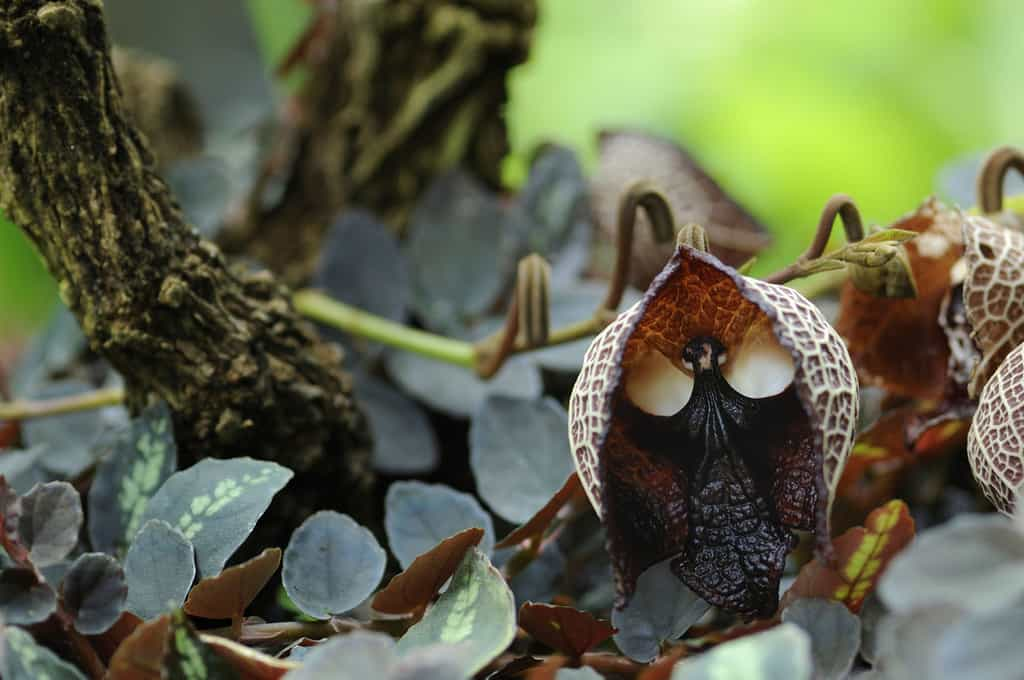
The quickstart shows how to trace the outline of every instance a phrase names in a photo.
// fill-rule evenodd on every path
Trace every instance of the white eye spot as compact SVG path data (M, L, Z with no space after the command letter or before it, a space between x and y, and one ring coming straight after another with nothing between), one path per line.
M626 394L633 404L640 409L653 415L666 416L675 414L687 404L693 391L693 378L677 368L663 353L652 349L630 365L625 381Z
M773 334L769 332L748 340L733 351L733 358L723 370L724 377L733 388L744 395L753 398L761 398L779 394L791 384L795 375L795 367L791 354L777 342Z

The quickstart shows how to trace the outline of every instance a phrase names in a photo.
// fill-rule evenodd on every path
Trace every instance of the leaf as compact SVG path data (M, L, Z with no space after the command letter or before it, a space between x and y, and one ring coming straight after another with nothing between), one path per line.
M0 615L6 624L27 625L44 621L57 610L57 596L54 590L46 583L41 580L31 568L13 567L0 570Z
M202 641L182 611L178 610L170 615L169 643L163 664L165 675L171 680L233 680L239 677L228 661L213 651L207 644Z
M85 553L77 558L62 582L62 596L65 610L72 616L75 629L86 635L98 635L110 628L118 619L124 609L128 586L125 581L125 575L120 565L111 556L101 553Z
M216 654L229 663L240 676L246 680L278 680L283 677L289 672L298 668L299 664L289 660L278 659L250 648L244 645L225 638L206 634L200 634L200 640Z
M533 601L542 602L554 600L560 593L565 578L568 560L558 542L553 540L540 545L540 552L522 568L513 569L514 574L507 580L518 604ZM517 550L512 557L520 554Z
M802 598L794 601L782 611L782 622L796 624L809 636L816 680L842 680L848 676L861 645L861 625L859 619L841 603L817 598Z
M508 212L495 196L464 171L452 171L436 179L421 196L410 219L405 247L410 264L413 286L413 306L420 319L433 331L452 333L485 312L494 304L512 273L517 255L514 230L508 228Z
M673 212L676 224L699 223L706 229L712 253L726 264L734 266L741 264L770 244L771 240L764 227L718 185L685 151L672 141L643 133L626 130L604 131L600 137L600 159L591 183L591 194L594 198L593 209L605 240L614 243L618 225L619 202L630 186L637 181L647 181L665 196ZM675 242L656 243L646 214L641 212L636 219L630 281L636 288L645 289L672 254Z
M963 251L960 215L932 198L925 201L917 210L894 223L895 228L914 231L921 235L905 245L918 293L914 299L880 299L859 290L849 281L841 290L840 307L836 328L847 342L851 356L864 383L881 386L897 394L925 398L939 398L945 386L949 348L945 333L939 323L941 304L951 285L951 270Z
M572 471L560 489L528 520L495 545L498 549L511 547L529 539L541 536L561 509L568 503L586 498L584 491L577 472Z
M142 522L162 518L180 531L193 543L200 576L205 577L218 575L227 560L249 535L277 492L292 478L294 472L273 462L243 458L222 460L207 458L184 471L173 474L149 501Z
M47 449L46 445L39 445L26 450L8 450L0 454L0 473L7 481L11 489L20 494L26 494L33 486L47 482L50 476L41 468L40 460Z
M121 644L111 658L108 668L109 678L120 680L164 680L163 661L169 647L171 618L170 614L165 614L160 617L139 625Z
M169 408L162 402L144 410L114 442L106 456L100 461L88 497L89 517L88 527L93 549L122 557L138 532L149 500L177 468L177 452Z
M75 667L63 660L47 648L37 643L28 632L14 626L4 626L2 630L3 636L3 647L0 656L0 675L7 680L87 680L85 676Z
M196 573L195 556L192 544L181 532L163 520L150 520L142 527L128 551L125 561L125 576L128 586L126 609L143 619L148 620L181 606L193 583Z
M932 677L953 678L970 678L974 680L1001 680L1019 675L1024 663L1024 647L1020 643L1020 632L1024 627L1024 610L1019 606L1012 606L1002 610L978 613L967 616L948 627L939 637L935 646L935 668L940 672Z
M992 514L961 514L945 524L925 531L904 551L895 557L878 584L879 597L894 614L905 614L929 606L949 604L974 612L994 611L1024 595L1024 540L1008 518Z
M311 281L312 286L323 290L333 298L383 318L402 323L408 315L412 298L410 267L395 235L370 212L359 209L351 209L343 212L331 223L322 242L318 262ZM378 356L383 346L343 335L344 343L372 356ZM333 330L328 336L339 333Z
M57 308L44 329L33 338L26 351L21 354L11 376L11 389L16 396L22 397L37 396L44 385L50 381L52 376L65 370L87 347L87 341L74 316L63 303L57 302Z
M436 468L440 459L437 437L426 413L418 404L383 381L362 372L354 372L353 378L361 407L367 418L373 439L372 463L375 470L387 475L404 476L423 474Z
M670 680L809 680L812 676L810 637L795 624L784 623L769 630L725 643L693 659L681 661L674 668Z
M844 603L851 612L857 613L867 595L874 589L890 562L914 537L914 522L905 503L900 500L893 500L871 512L866 519L864 527L853 527L834 540L835 567L824 564L820 557L816 557L802 568L783 600L783 608L798 597L831 599Z
M21 498L21 514L17 522L18 540L28 551L30 560L38 568L57 563L67 556L77 543L83 517L81 502L78 492L68 482L49 482L35 487L26 495Z
M373 599L372 608L379 612L389 614L402 614L410 612L428 604L461 564L467 551L480 543L484 535L483 529L474 527L462 531L442 541L432 549L416 557L406 569L392 578L386 587L378 592Z
M875 668L884 669L884 680L917 680L921 678L942 678L942 671L936 651L937 643L964 615L960 608L947 605L918 609L911 614L888 615L881 621L879 628L878 658Z
M398 642L397 649L402 656L435 643L459 644L462 669L466 675L474 675L505 650L515 637L516 627L513 595L502 576L490 563L486 555L475 547L465 557L450 586L428 610L421 620L411 627Z
M417 556L426 552L446 538L467 528L478 527L484 529L484 536L479 545L480 551L487 555L491 553L494 543L494 533L493 522L474 497L440 484L427 484L416 481L395 482L389 487L385 502L385 529L391 550L404 569L409 567Z
M576 659L617 632L607 621L599 620L589 613L565 606L527 602L519 608L519 625L536 640L555 650Z
M465 680L468 676L463 670L463 651L461 646L442 644L420 648L399 657L394 640L389 636L380 633L365 631L357 631L344 636L336 636L310 649L303 657L302 666L286 675L286 680L404 680Z
M43 452L38 462L48 474L48 480L56 476L65 479L75 479L96 462L95 448L106 432L123 424L128 419L123 407L115 406L93 411L61 414L26 420L22 424L23 443L28 447L43 446ZM68 380L45 384L30 397L41 400L66 397L91 391L95 388L87 383L74 380Z
M281 550L277 548L267 548L259 555L240 564L226 568L216 576L203 579L192 588L184 604L184 611L193 616L214 619L225 619L240 620L246 609L271 579L281 563Z
M549 259L562 248L579 225L588 221L588 185L575 153L569 148L557 145L549 145L541 150L532 164L527 180L518 197L518 202L529 221L529 229L525 237L525 251L537 253Z
M331 511L320 511L305 520L293 534L285 551L282 578L285 590L294 603L307 615L322 619L351 610L367 598L380 583L386 564L386 555L370 531L346 515Z
M469 369L449 364L409 352L395 351L388 354L386 361L387 373L405 392L434 409L453 417L469 418L489 395L502 395L530 399L539 397L543 390L540 372L529 356L515 356L506 361L496 375L486 381L479 378Z
M469 433L470 462L479 494L498 515L512 522L521 523L529 519L560 487L574 468L567 435L567 414L560 404L550 397L530 400L491 395L473 418Z
M638 579L635 594L624 609L613 609L611 621L617 632L614 639L620 650L634 660L645 663L657 657L663 643L677 639L706 613L710 605L701 599L682 583L670 570L670 560L664 560L647 569Z
M603 676L598 673L592 668L586 666L578 668L560 668L555 675L555 680L602 680Z

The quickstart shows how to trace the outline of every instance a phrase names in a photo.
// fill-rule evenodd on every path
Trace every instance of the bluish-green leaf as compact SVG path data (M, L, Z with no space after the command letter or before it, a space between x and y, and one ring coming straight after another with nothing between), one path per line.
M398 642L398 653L405 655L419 648L440 643L459 645L464 670L469 676L477 673L505 650L515 637L516 627L516 614L513 596L503 577L490 563L486 555L474 548L465 557L452 579L451 585L427 611L421 620L411 627Z
M440 454L436 435L427 415L418 404L383 381L361 372L353 372L355 392L369 423L373 441L372 461L374 469L384 474L406 476L424 474L434 469L439 462Z
M21 498L21 514L18 520L17 528L19 541L29 552L29 556L36 567L42 567L59 562L70 553L77 543L83 517L81 502L78 492L68 482L49 482L35 487L26 495Z
M810 638L801 628L793 624L784 623L769 630L724 643L692 659L680 662L673 669L671 680L810 680L812 674Z
M306 519L294 533L284 554L282 575L283 585L291 600L307 615L322 619L351 610L368 597L380 583L386 564L386 555L370 531L346 515L331 511L321 511Z
M555 676L555 680L602 680L603 677L592 668L584 666L579 668L562 668L558 670Z
M44 621L57 609L57 594L50 585L39 580L31 568L9 567L0 570L0 616L4 622L11 624L27 625Z
M126 609L145 621L182 606L196 576L195 556L192 544L181 532L163 520L150 520L140 530L128 551L125 560L125 574L128 587Z
M59 302L50 320L40 333L35 336L28 348L20 357L12 373L11 380L12 391L19 397L29 397L37 395L42 387L50 381L52 375L62 371L86 348L87 342L74 316L65 305Z
M97 635L104 632L117 621L124 608L127 591L124 571L115 559L103 553L85 553L77 558L65 576L61 588L65 610L72 616L75 629L84 635Z
M782 612L782 621L799 625L809 635L816 680L840 680L848 676L861 644L861 621L841 602L816 598L800 598L788 605Z
M573 468L567 432L567 414L560 404L550 397L529 400L498 396L491 396L474 416L469 432L470 462L480 496L500 516L514 524L523 524L560 489Z
M85 676L75 667L62 659L45 647L37 643L28 632L14 626L4 626L3 631L3 652L0 656L0 675L7 680L86 680Z
M462 647L444 644L419 648L408 654L399 657L394 640L388 635L366 631L357 631L347 635L334 637L314 647L306 648L301 657L302 666L286 675L285 680L419 680L467 680L469 674L463 671ZM297 656L293 651L292 658Z
M625 608L612 610L612 625L619 630L613 637L620 650L626 655L640 662L649 662L658 655L663 642L675 640L702 617L710 606L689 589L669 568L670 559L651 566L638 579L636 590Z
M476 527L484 529L484 536L478 548L487 556L491 553L494 543L494 531L492 519L473 496L440 484L428 484L416 481L395 482L389 487L385 503L385 527L390 549L404 569L408 567L416 557L432 548L443 540L467 528Z
M223 460L208 458L170 477L150 500L144 513L142 523L152 519L162 519L181 531L194 545L200 577L217 576L227 560L249 535L275 495L293 476L292 471L275 463L245 457Z
M100 462L89 493L89 533L93 549L121 556L139 531L148 501L177 468L177 453L169 409L164 402L147 409L131 423L130 427L116 438L110 450Z

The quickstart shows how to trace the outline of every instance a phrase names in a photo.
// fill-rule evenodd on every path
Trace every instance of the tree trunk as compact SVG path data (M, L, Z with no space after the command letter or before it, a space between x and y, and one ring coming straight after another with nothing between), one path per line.
M239 213L218 238L226 251L254 256L293 285L305 281L313 268L328 221L342 208L353 206L369 209L400 233L418 197L436 176L459 165L494 187L500 184L501 162L509 149L503 113L507 98L506 79L511 68L526 59L536 13L536 0L343 0L326 4L285 65L303 65L308 71L307 83L292 102L270 169L277 175L263 183L284 186L280 201L267 210L259 185L246 211Z
M268 273L230 269L216 246L199 238L153 168L153 157L144 139L126 117L120 89L113 70L100 0L1 0L0 5L0 208L31 238L60 287L61 297L76 315L91 345L125 376L131 406L138 406L155 394L172 407L183 465L205 456L255 456L279 461L297 471L284 512L293 516L317 507L340 506L360 515L372 477L368 468L368 435L335 346L324 343L291 306L289 292Z

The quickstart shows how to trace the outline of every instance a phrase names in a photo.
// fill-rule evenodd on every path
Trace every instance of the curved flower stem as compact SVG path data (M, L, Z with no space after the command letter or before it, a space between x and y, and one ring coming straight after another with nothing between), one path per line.
M998 213L1003 209L1004 182L1009 170L1014 168L1019 174L1024 175L1024 153L1013 147L1006 146L995 149L985 160L977 177L976 187L979 210L984 214Z
M639 182L631 185L619 203L617 241L616 245L617 257L607 295L602 308L613 310L618 308L626 288L632 256L634 231L638 208L643 208L649 219L656 240L662 242L667 241L674 237L675 223L671 208L663 195L648 182Z
M864 236L863 223L858 209L852 198L845 194L835 194L826 203L820 216L813 241L805 252L791 265L764 278L766 282L777 284L785 284L808 273L808 263L821 257L827 245L837 216L841 218L848 243L852 243L862 240Z
M64 414L117 405L124 401L124 390L120 388L104 388L96 390L64 397L42 400L16 400L0 404L0 421L17 421L41 417Z

